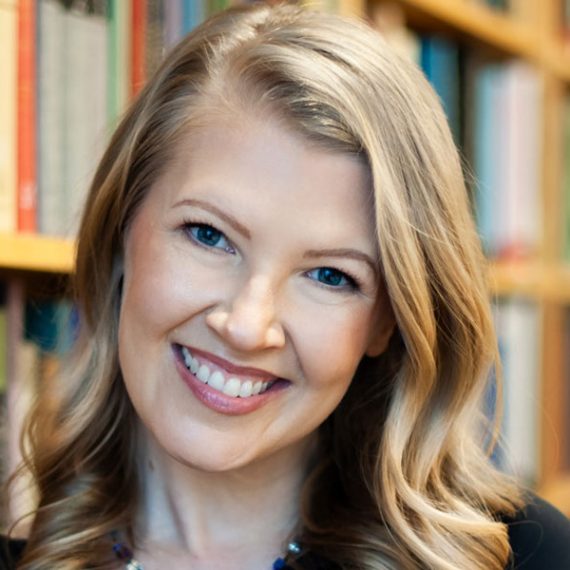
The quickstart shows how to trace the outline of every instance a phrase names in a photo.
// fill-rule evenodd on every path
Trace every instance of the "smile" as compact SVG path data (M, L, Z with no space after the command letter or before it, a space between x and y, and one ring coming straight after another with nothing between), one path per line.
M190 373L201 382L207 385L214 390L231 397L238 398L248 398L262 394L274 385L276 380L262 381L258 379L241 376L239 377L232 375L210 361L206 363L201 357L194 354L186 347L182 346L180 350L185 366Z

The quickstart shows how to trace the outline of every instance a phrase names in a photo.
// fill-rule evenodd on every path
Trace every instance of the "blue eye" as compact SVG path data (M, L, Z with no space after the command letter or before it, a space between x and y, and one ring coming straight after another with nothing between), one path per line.
M194 240L200 244L210 248L223 250L232 253L234 250L223 233L215 228L207 224L193 223L188 223L184 225L186 230Z
M357 289L358 287L356 280L339 270L329 267L322 267L313 270L308 273L309 276L322 284L332 288L345 289Z

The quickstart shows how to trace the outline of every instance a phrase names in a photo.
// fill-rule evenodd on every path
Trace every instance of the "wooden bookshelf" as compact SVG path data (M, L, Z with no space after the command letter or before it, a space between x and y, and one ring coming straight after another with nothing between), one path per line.
M539 466L536 487L539 493L570 515L570 474L562 464L561 450L568 447L565 418L570 412L564 408L568 370L563 370L566 359L564 341L565 323L570 300L570 268L562 262L563 209L562 180L563 159L562 148L563 102L570 92L570 52L563 48L560 34L560 4L554 1L530 0L512 0L513 12L503 12L489 7L481 0L368 0L367 11L371 19L377 5L389 2L400 6L410 29L420 33L444 35L489 59L522 59L539 71L544 87L542 98L542 145L541 202L543 226L541 239L534 257L526 260L490 262L489 277L491 295L496 298L523 297L535 302L540 311L541 323L539 334L540 356L540 401L536 403L539 422Z
M443 32L450 34L470 43L481 44L503 54L527 59L537 56L535 34L532 28L482 4L460 0L399 0L397 3L402 5L406 11L408 21L412 26L424 30Z
M556 35L556 17L555 2L540 0L512 0L519 8L516 15L497 11L475 0L390 0L403 8L409 26L421 32L441 33L491 57L523 59L538 68L545 81L542 192L544 227L540 252L531 260L490 263L490 292L495 297L523 296L536 302L542 310L541 352L541 464L538 491L570 515L570 473L564 472L560 465L559 437L570 437L562 433L563 419L570 411L563 409L564 382L568 381L563 372L564 350L562 342L565 312L570 305L570 268L560 261L561 219L560 215L562 199L560 188L562 160L560 148L562 98L570 92L570 54ZM3 276L17 275L24 271L47 275L72 274L76 246L69 240L32 235L0 234L0 269ZM371 14L375 5L387 0L335 0L336 8L344 14L366 16ZM332 3L325 0L307 0L303 3L324 7ZM17 5L11 0L8 4Z

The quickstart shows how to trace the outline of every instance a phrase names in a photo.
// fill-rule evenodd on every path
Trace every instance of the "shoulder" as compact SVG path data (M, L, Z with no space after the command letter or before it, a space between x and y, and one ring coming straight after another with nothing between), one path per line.
M8 539L4 536L0 535L0 570L14 570L26 544L24 540Z
M545 568L570 568L570 520L552 505L535 495L529 495L525 506L513 517L502 519L508 526L509 538L513 554L513 559L510 568L518 570L541 570Z

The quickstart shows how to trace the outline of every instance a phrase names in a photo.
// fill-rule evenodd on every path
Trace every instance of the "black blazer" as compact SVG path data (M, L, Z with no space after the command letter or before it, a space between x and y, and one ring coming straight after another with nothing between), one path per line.
M515 517L508 519L503 519L508 525L510 542L513 552L513 558L504 570L570 570L570 520L551 505L538 497L533 496L522 510ZM25 547L25 541L19 540L8 540L0 535L0 570L15 570L17 562ZM303 557L303 567L309 570L340 570L336 565L309 554Z

